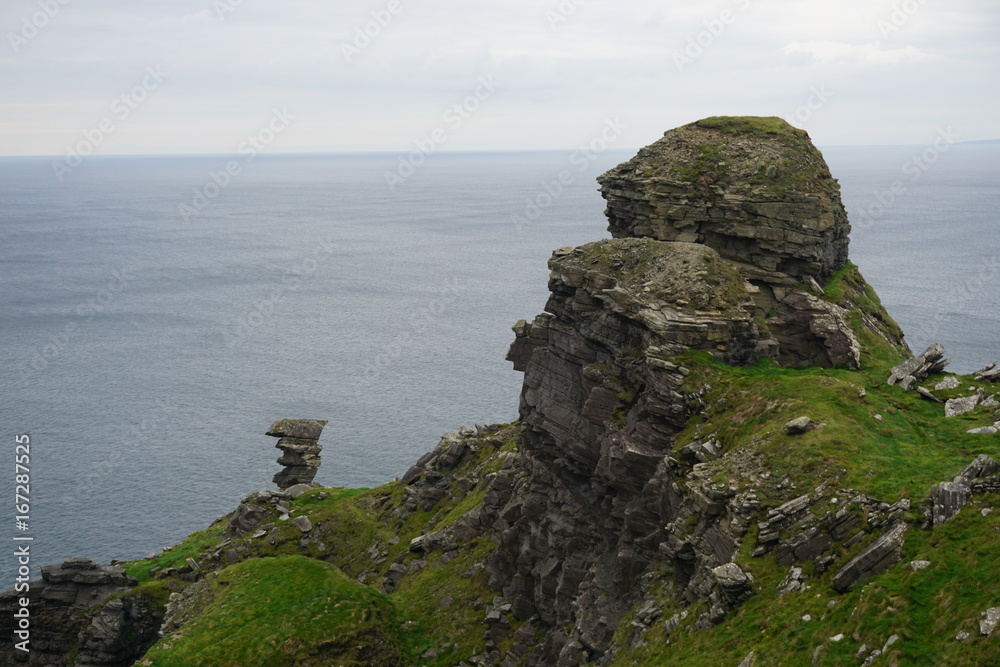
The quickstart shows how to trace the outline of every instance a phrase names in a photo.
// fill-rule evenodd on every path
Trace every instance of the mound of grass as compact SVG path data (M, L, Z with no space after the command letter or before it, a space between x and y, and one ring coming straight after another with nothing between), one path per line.
M154 646L139 664L154 667L174 667L266 665L270 667L324 665L392 666L408 664L396 628L395 612L386 597L348 577L331 565L299 555L274 558L251 559L225 569L204 583L199 602L202 611L179 632L169 636Z

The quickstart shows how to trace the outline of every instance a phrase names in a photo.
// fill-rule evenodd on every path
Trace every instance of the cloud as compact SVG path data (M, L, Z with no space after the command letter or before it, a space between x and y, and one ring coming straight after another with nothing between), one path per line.
M837 64L851 64L865 66L895 65L905 63L924 62L935 57L912 46L897 48L884 48L877 42L861 44L853 44L841 41L825 40L814 40L805 42L794 41L782 47L781 52L787 55L805 55L813 62L824 65Z

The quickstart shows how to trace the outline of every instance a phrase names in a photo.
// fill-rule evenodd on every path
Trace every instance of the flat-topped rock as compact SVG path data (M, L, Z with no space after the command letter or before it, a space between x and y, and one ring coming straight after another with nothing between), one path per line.
M321 434L323 429L328 422L327 420L301 419L279 419L273 423L266 433L268 436L295 438L314 440L318 440Z
M660 140L640 150L635 157L598 177L602 195L606 200L610 231L614 237L649 237L666 241L685 241L707 244L746 270L749 277L793 287L811 277L822 283L847 263L850 226L840 198L840 187L807 134L776 117L711 117L668 131Z

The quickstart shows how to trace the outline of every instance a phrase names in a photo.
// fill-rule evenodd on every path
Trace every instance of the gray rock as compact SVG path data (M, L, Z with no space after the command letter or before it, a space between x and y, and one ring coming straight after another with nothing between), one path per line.
M304 533L308 532L312 529L312 525L308 517L304 516L298 516L293 519L292 522L295 525Z
M1000 621L1000 607L994 607L982 613L980 623L980 634L984 636L991 636Z
M911 568L915 571L918 571L926 568L930 566L930 561L922 560L915 560L910 563Z
M945 405L945 416L951 418L971 411L976 408L980 401L980 397L977 393L968 397L949 399Z
M987 370L979 373L975 376L976 380L988 382L1000 382L1000 369L996 369Z
M837 591L844 593L854 588L858 583L883 572L900 559L900 554L908 524L902 523L896 523L888 529L870 545L863 550L836 573L833 580L833 586Z
M917 387L917 391L920 396L929 400L933 402L940 403L946 403L943 399L937 397L929 390L924 387L920 386Z
M936 390L947 390L959 388L962 384L956 376L948 376L939 382L934 388Z
M915 382L921 382L931 375L938 374L950 363L950 359L945 359L946 349L939 343L934 343L918 356L911 358L892 369L887 384L892 385L910 378L906 384L906 388L911 388Z
M992 435L998 433L998 429L994 426L985 426L968 430L967 433L972 434L979 434Z
M785 424L784 429L786 434L791 435L800 435L816 429L820 425L816 422L807 416L802 416Z
M311 440L318 440L324 427L329 422L325 420L299 419L279 419L273 423L266 433L266 435L280 438L284 437Z
M712 574L724 601L734 607L753 595L751 584L753 580L751 576L742 570L736 563L731 562L712 569Z

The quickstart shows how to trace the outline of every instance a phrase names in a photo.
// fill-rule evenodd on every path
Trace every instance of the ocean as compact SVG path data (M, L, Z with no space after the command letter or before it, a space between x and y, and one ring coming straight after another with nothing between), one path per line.
M223 156L147 157L88 157L59 180L49 158L0 158L0 318L3 441L9 458L0 482L1 497L14 498L15 436L30 434L30 517L27 531L16 530L13 503L8 502L3 539L30 535L33 567L81 555L100 561L143 557L205 526L252 491L270 488L279 452L264 431L278 417L327 419L318 482L334 486L374 486L400 475L448 430L516 419L521 376L504 360L514 321L541 313L547 296L547 260L553 249L608 237L595 176L635 153L630 150L585 157L559 152L433 155L416 169L399 171L399 155L262 155L250 162ZM957 144L942 152L932 146L824 148L853 222L851 256L902 327L914 352L940 340L953 356L952 370L968 372L1000 358L998 291L1000 284L1000 145ZM12 587L16 562L0 557L0 588Z

